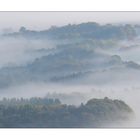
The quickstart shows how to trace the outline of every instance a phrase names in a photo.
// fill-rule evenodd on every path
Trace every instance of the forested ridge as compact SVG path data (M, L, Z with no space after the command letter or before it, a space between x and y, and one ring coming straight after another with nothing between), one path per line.
M100 25L99 23L93 22L85 22L87 23L75 24L69 24L61 27L53 26L50 28L46 30L39 31L29 30L24 27L21 27L19 31L20 32L15 32L7 34L4 34L4 36L17 37L34 38L38 39L40 38L44 38L44 39L48 37L52 39L71 39L80 38L85 39L89 38L96 39L111 39L109 38L121 40L124 39L132 39L136 37L137 35L135 28L131 24L121 25L116 25L110 24Z
M103 99L92 99L88 101L84 104L82 103L78 106L63 104L58 100L60 99L37 98L23 99L24 98L18 99L14 98L12 99L8 99L4 98L4 99L0 101L0 127L6 127L4 128L15 127L32 127L51 128L62 127L60 128L75 127L100 127L108 125L121 121L126 121L131 118L131 117L133 113L132 109L126 104L122 101L118 100L112 100L106 97Z

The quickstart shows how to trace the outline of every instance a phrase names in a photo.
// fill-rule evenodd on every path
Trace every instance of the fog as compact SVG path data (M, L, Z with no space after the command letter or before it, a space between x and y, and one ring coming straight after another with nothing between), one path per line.
M123 47L123 48L119 50L118 55L120 55L123 60L128 61L133 61L139 64L140 64L140 58L139 54L140 48L140 42L139 37L138 39L128 42L124 42L119 45Z
M58 84L39 82L34 83L28 82L23 85L10 87L5 89L0 89L0 97L1 99L5 97L10 98L20 98L41 97L58 98L63 102L61 103L80 105L81 102L86 103L86 101L92 98L101 98L108 97L112 99L119 99L125 102L134 110L136 118L127 123L123 124L123 123L119 124L118 127L140 127L139 119L140 121L140 113L139 104L140 94L139 77L137 77L138 73L135 72L135 77L133 82L128 76L129 72L122 75L126 75L125 81L121 81L121 77L115 75L109 71L109 72L94 74L89 76L87 80L86 79L82 82L78 81L78 84L71 84L71 82L66 84ZM50 49L56 47L52 41L48 40L30 40L22 38L17 39L13 38L7 38L0 41L0 67L10 66L25 65L32 62L37 58L39 58L44 55L47 55L47 53L38 53L38 50L43 49ZM130 51L127 56L125 52L118 51L118 55L119 54L123 60L136 60L137 63L140 59L135 59L136 55L137 57L139 48L137 48L133 51ZM98 86L98 81L102 81L102 83L109 82L106 84L99 84ZM95 83L91 84L92 81L96 81ZM131 74L134 71L130 71ZM112 124L110 127L114 126Z
M123 61L132 61L137 63L140 64L140 58L139 54L140 50L140 37L135 38L137 39L126 41L117 41L115 44L113 49L107 50L103 50L105 51L101 50L101 51L105 52L107 54L116 55L120 56Z
M23 37L16 39L18 38L5 38L1 37L0 40L0 67L16 65L15 66L27 65L25 64L30 63L37 58L41 57L43 55L47 55L47 52L41 53L37 50L44 49L50 49L55 47L53 42L50 40L33 40L22 38Z
M76 42L71 42L72 40L67 41L59 40L58 42L47 38L43 39L35 39L20 37L4 37L0 36L0 69L1 79L0 84L5 84L6 86L2 88L0 86L0 99L5 98L24 98L39 97L58 98L63 104L67 104L79 106L82 103L86 103L89 99L94 98L102 98L107 97L113 99L118 99L123 101L130 106L133 110L135 114L135 118L126 122L124 125L123 122L118 124L114 123L106 127L140 127L140 110L139 106L140 94L140 84L139 86L140 78L140 71L139 66L140 62L140 58L139 54L140 50L140 41L138 37L134 40L127 41L129 40L115 42L117 40L112 40L116 43L111 49L105 48L105 50L101 49L96 49L92 46L84 47L73 45ZM63 43L67 45L68 41L72 43L72 46L66 48L62 45ZM56 55L48 55L51 54L55 54L54 50L59 50L60 48L60 53L56 53ZM121 57L112 57L112 55L117 55ZM24 66L19 69L18 70L17 66ZM125 63L129 61L133 61L133 63ZM4 71L3 67L4 68L9 68ZM58 44L63 46L58 46ZM14 83L13 85L10 83Z

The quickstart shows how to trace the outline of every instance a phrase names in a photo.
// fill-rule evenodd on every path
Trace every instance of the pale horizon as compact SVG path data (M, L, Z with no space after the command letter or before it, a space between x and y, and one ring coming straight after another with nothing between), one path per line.
M77 24L85 22L96 22L102 24L112 23L115 24L121 24L125 23L138 24L140 23L140 12L0 12L0 19L2 19L0 23L0 30L11 29L15 31L16 31L22 26L26 27L27 29L36 30L42 30L50 28L52 26L61 26L69 24Z

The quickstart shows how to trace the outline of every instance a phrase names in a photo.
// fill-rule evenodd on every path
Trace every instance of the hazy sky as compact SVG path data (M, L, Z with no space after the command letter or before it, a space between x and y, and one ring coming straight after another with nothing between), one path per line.
M70 23L72 24L75 23L87 22L90 21L102 23L140 23L140 12L0 12L0 30L4 28L8 28L10 27L17 30L19 27L24 26L31 29L40 30L49 28L51 25L55 25L59 26Z

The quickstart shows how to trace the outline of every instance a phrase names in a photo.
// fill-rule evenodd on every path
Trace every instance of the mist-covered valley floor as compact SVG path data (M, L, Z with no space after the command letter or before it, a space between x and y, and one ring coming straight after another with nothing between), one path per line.
M125 25L117 25L109 24L103 25L93 22L88 22L75 25L68 25L60 27L53 27L47 30L35 31L21 27L19 31L15 32L5 33L0 36L0 107L1 111L0 118L0 127L81 127L140 127L140 111L139 107L140 95L140 58L139 54L140 46L140 26L127 24ZM48 105L49 99L55 100L56 99L61 101L59 102L52 102ZM65 121L62 123L60 118L63 116ZM5 120L3 117L4 115L8 117ZM39 123L35 123L36 119L38 119ZM16 123L9 122L9 120L10 120ZM13 111L13 115L9 114ZM16 118L19 122L15 122Z

